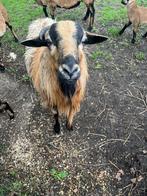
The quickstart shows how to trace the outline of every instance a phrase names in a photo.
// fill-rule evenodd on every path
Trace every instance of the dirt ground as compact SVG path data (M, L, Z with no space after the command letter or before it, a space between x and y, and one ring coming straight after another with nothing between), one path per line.
M147 195L147 94L147 39L143 40L139 33L137 42L134 46L130 43L131 37L131 31L127 30L125 34L120 37L110 37L109 41L103 43L98 46L93 46L86 49L89 67L89 79L85 99L81 106L81 111L75 116L74 123L74 129L71 133L65 129L65 119L61 117L61 134L56 136L53 132L53 114L40 106L39 99L31 83L26 76L26 72L24 62L24 57L18 56L15 61L9 58L9 50L6 45L0 49L0 61L5 65L6 69L5 73L0 73L0 98L8 102L15 111L15 119L10 121L7 113L0 113L0 195L60 195L103 196L126 195L143 196ZM59 172L66 171L68 175L63 179L59 178L57 174L51 173L52 169ZM98 50L103 51L102 55L93 59L92 52ZM136 58L138 52L144 53L144 59L139 59ZM98 28L101 33L106 35L104 27Z

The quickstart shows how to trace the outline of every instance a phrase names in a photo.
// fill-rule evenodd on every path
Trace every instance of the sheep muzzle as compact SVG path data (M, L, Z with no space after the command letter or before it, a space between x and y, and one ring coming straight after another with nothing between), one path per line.
M70 97L74 95L76 89L76 85L77 81L80 77L80 68L78 64L77 63L77 62L73 56L69 55L67 56L62 60L58 70L58 78L61 89L64 95Z

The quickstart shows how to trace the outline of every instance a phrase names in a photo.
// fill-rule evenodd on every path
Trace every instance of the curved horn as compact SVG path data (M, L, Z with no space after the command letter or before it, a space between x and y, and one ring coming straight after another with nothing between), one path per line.
M48 30L49 32L50 27L48 26L44 28L40 31L39 36L39 37L41 40L45 40L45 35Z

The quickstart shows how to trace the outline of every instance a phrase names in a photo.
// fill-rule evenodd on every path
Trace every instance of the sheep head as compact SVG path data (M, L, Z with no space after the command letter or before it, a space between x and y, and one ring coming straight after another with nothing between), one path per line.
M80 55L82 51L83 53L82 46L83 43L88 44L93 44L101 42L107 40L107 37L99 35L86 32L80 25L81 24L71 21L61 21L51 25L50 27L43 28L37 38L30 40L26 40L21 42L21 44L26 46L33 47L40 47L44 46L48 47L51 56L55 59L57 63L55 64L57 65L56 70L59 83L61 89L64 95L70 98L74 95L76 89L76 85L78 80L80 77Z

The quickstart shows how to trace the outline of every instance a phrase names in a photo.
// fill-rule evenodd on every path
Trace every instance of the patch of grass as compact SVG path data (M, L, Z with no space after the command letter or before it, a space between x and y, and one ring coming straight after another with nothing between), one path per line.
M57 171L57 170L53 168L53 169L50 170L50 173L53 178L57 180L65 180L65 177L66 179L69 175L70 174L66 171Z
M112 36L113 37L119 36L118 35L118 33L120 29L119 29L116 27L110 27L112 28L108 28L108 34Z
M23 186L21 181L16 181L12 183L12 188L11 186L12 191L16 192L20 192L22 188L22 186Z
M108 53L99 49L95 50L94 52L92 52L91 56L94 61L95 61L99 58L104 58L106 60L112 60L112 54L110 53Z
M140 61L145 60L145 54L143 52L139 52L135 54L135 58Z
M119 9L114 8L111 6L106 6L106 8L105 6L101 12L100 21L104 24L106 24L110 22L120 21L126 17L126 9L120 7Z

